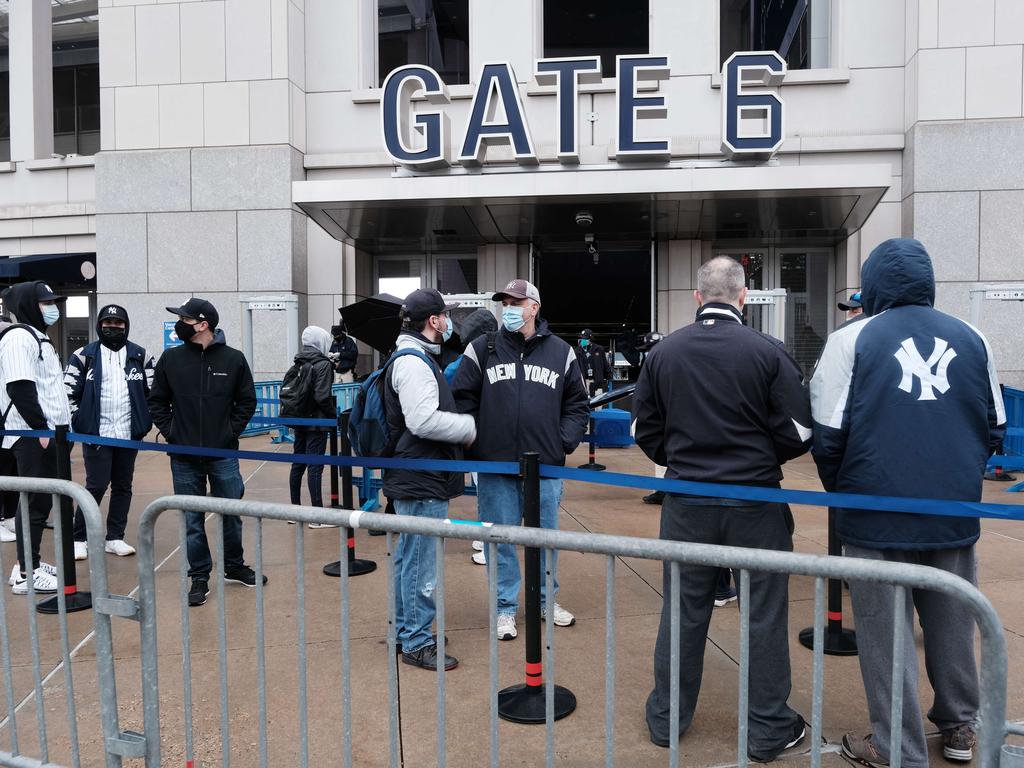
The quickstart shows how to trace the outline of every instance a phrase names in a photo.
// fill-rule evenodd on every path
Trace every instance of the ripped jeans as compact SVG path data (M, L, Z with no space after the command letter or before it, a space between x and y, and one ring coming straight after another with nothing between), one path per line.
M436 539L426 536L400 534L395 551L396 629L397 641L402 647L403 652L411 653L434 642L431 629L436 613L434 590L436 575ZM448 517L449 501L436 499L414 500L395 499L394 505L397 514L444 520Z

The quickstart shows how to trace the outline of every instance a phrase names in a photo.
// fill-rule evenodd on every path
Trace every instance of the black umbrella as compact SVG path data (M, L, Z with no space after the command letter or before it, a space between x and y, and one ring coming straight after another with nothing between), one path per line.
M403 299L384 293L379 293L338 309L345 324L347 333L356 339L383 353L387 352L394 347L402 322L400 315Z

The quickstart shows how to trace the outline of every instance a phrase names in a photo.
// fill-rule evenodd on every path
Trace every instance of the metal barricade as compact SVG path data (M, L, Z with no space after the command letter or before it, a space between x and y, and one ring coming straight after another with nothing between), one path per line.
M979 623L981 639L981 704L977 764L982 768L998 768L1006 734L1013 729L1005 720L1007 653L1001 623L988 599L967 582L945 571L914 565L597 534L503 526L483 527L412 517L200 497L170 496L155 500L141 516L139 540L142 682L148 766L160 766L161 695L158 681L157 592L153 533L158 518L168 510L180 510L180 540L185 545L185 512L212 514L217 614L221 765L228 766L232 755L231 725L241 714L229 708L228 638L224 606L222 515L255 519L256 633L258 765L269 766L268 679L265 640L263 520L294 520L296 571L295 614L298 655L296 713L297 734L290 733L288 763L310 765L305 615L309 601L303 567L304 523L323 522L387 532L387 613L388 765L396 767L403 761L399 733L399 706L395 624L394 534L429 536L436 539L437 566L434 584L437 642L446 637L446 569L444 549L445 539L484 540L489 561L496 561L499 542L544 550L549 564L554 550L600 555L605 561L604 765L615 765L616 691L616 606L614 585L618 558L664 561L670 563L671 627L671 736L667 763L674 768L679 764L678 724L679 700L679 569L681 564L737 569L741 598L737 764L742 768L748 764L747 741L750 622L749 594L751 570L814 577L814 641L810 747L810 766L821 768L824 659L825 579L846 579L895 585L894 668L902 664L904 629L902 609L909 589L935 590L959 599ZM355 746L352 719L352 670L355 663L350 641L351 598L348 574L343 570L340 579L340 723L332 719L332 760L351 767ZM497 598L497 568L488 571L486 614L489 618L489 711L472 726L481 741L489 737L488 764L499 766ZM181 565L180 588L186 760L193 760L193 695L190 661L194 644L190 631L185 564ZM555 761L553 698L557 643L552 622L547 622L543 671L546 700L546 763L550 767ZM436 672L436 766L446 765L446 674L442 663ZM900 764L902 686L893 686L892 767ZM548 594L553 594L551 569L545 575ZM415 714L423 716L421 698ZM177 721L177 711L166 718Z
M254 417L275 418L279 416L280 407L279 398L281 381L263 381L255 383L257 403ZM250 421L241 434L244 437L267 434L274 432L279 432L275 442L280 442L287 433L287 427L277 427L259 421L255 422Z
M141 734L119 731L111 620L112 616L135 618L135 601L108 593L103 531L99 510L91 494L79 485L64 480L8 477L0 475L0 492L12 491L20 494L19 514L24 532L29 530L28 493L53 494L55 556L57 572L57 629L54 633L50 617L38 618L32 573L27 574L27 595L11 595L6 588L0 588L0 654L3 670L6 714L0 722L0 765L18 767L64 765L78 766L103 764L110 768L122 765L122 757L141 757L144 740ZM72 650L68 616L62 538L61 496L69 498L81 509L85 519L90 557L88 561L93 608L92 637L95 646L97 679L76 689L72 660L88 636ZM98 754L94 737L88 740L94 751L83 751L79 736L79 705L93 707L98 703L102 728ZM63 686L64 711L55 724L47 719L47 685L54 679L49 704ZM14 654L26 654L31 658L31 680L29 685L15 669ZM4 557L0 548L0 572L6 580L9 565L17 569L16 558ZM15 604L24 599L27 610L27 627L17 618L23 608ZM31 559L26 536L23 558ZM26 721L34 723L34 733L26 733ZM21 712L33 704L34 714L27 716ZM38 749L38 758L27 756L26 751ZM53 668L44 676L43 667L55 662Z

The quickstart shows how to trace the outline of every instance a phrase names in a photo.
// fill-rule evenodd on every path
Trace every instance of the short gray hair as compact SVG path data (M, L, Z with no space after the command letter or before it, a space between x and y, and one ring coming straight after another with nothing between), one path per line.
M745 273L741 264L736 260L728 256L718 256L705 263L699 268L697 276L697 288L704 302L714 302L735 303L745 285Z

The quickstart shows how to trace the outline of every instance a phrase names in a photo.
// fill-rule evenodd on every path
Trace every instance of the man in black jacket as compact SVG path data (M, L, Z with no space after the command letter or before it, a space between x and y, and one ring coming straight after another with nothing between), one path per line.
M578 362L571 346L552 334L540 315L540 294L535 285L517 278L491 298L503 304L503 329L496 334L492 351L485 335L469 346L454 378L453 389L460 411L475 415L477 422L476 458L489 461L518 461L524 451L539 452L541 464L564 465L566 455L574 451L582 439L589 416L588 400ZM478 482L478 505L481 521L505 525L521 524L522 483L517 476L480 475ZM514 545L498 544L498 599L497 635L500 640L511 640L517 636L515 620L520 584L519 565ZM547 478L540 481L540 527L557 529L562 480ZM546 594L546 584L542 578L541 599L545 618L551 618L558 627L574 625L575 617ZM557 594L557 551L552 558L554 589ZM544 553L539 568L544 574Z
M179 316L174 332L185 344L165 351L157 363L149 404L153 420L168 443L206 448L237 449L239 437L256 409L255 387L249 366L241 352L226 345L223 332L217 328L219 316L215 307L208 301L193 297L179 307L167 307L167 311ZM242 499L244 487L237 459L172 454L170 458L174 493L189 495L206 495L208 482L213 496L224 498ZM188 605L197 606L206 602L212 562L202 512L189 512L187 516L187 552L191 582ZM240 518L228 515L223 518L225 580L255 587L255 573L244 564Z
M328 353L334 357L334 369L337 374L337 383L352 383L355 379L355 370L358 359L358 348L355 340L348 335L343 321L342 323L331 327L331 333L333 340Z
M593 331L589 328L585 328L580 334L575 351L579 366L582 373L589 396L601 394L608 388L608 384L611 374L607 356L604 348L593 341Z
M635 391L636 441L653 462L667 466L666 478L700 482L779 487L781 464L808 451L810 436L810 404L799 367L779 341L744 326L741 312L746 296L743 268L733 259L719 256L700 267L695 297L699 305L696 322L670 335L649 352ZM788 576L754 571L750 575L750 655L758 662L751 667L748 754L753 761L768 762L804 738L803 718L787 705L791 684L788 638ZM793 518L787 505L667 494L662 509L660 538L680 541L792 551ZM683 735L693 719L701 682L704 650L719 573L714 567L680 565L679 733ZM653 743L669 747L670 671L670 567L663 566L664 601L654 657L655 686L646 703L646 717Z

